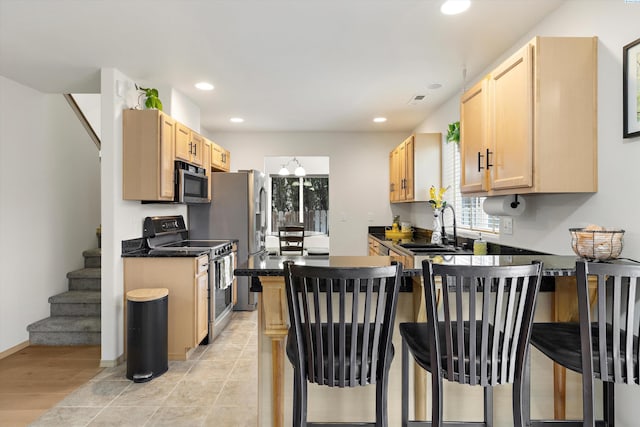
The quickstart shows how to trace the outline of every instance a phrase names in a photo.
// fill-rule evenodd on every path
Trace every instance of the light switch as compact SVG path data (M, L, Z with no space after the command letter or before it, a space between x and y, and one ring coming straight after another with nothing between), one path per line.
M500 229L501 234L508 235L512 235L513 233L513 218L508 216L504 216L506 217L501 217L500 223L501 227L501 231Z

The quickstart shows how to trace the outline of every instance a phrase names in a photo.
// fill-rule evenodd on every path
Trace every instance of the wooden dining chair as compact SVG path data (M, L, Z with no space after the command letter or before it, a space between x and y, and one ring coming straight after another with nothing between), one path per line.
M401 323L402 351L402 426L443 426L443 380L484 387L484 422L447 421L446 426L493 426L493 387L502 384L513 383L513 426L524 426L524 419L522 403L523 376L533 315L542 274L541 262L526 265L504 266L476 266L440 265L427 260L422 263L426 301L427 323ZM409 396L408 391L409 365L409 352L418 365L432 374L432 421L408 420ZM436 308L438 287L441 288L440 309ZM464 404L457 400L456 405Z
M293 427L327 425L327 423L307 422L307 382L314 383L324 386L341 388L372 385L376 386L376 423L339 423L339 425L388 427L387 401L388 375L394 352L392 344L393 329L403 265L395 262L390 266L372 267L320 267L296 265L289 261L284 263L286 291L291 325L288 333L286 349L287 355L294 368L293 413Z
M640 266L595 262L577 261L576 266L577 290L579 323L534 323L532 331L531 344L555 362L582 375L583 419L574 421L563 421L563 426L596 426L595 413L594 379L600 379L603 383L603 420L605 426L614 426L614 383L640 384L638 375L639 369L640 303L637 298L640 287ZM531 426L541 426L558 423L554 420L531 420ZM596 287L596 307L592 308L589 288L594 282Z
M279 227L278 231L279 239L279 246L280 254L293 254L304 255L304 240L305 230L303 225L286 225Z

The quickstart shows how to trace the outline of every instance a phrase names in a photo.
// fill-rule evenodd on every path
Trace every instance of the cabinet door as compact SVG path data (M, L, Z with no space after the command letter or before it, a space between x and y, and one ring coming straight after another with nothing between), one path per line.
M174 184L174 162L175 128L176 122L169 116L164 114L160 114L160 155L159 198L164 199L173 200L175 187Z
M208 178L208 200L211 201L211 184L212 178L211 173L212 175L211 166L211 142L205 139L203 142L203 162L202 166L205 170L206 175Z
M212 167L218 170L223 170L222 155L223 149L217 144L212 142L211 153L211 163Z
M389 153L389 201L392 202L396 200L395 191L396 193L396 181L395 179L396 171L394 154L395 150L394 150Z
M198 166L204 166L204 138L200 135L192 131L191 134L191 162Z
M187 162L191 162L191 130L183 124L176 122L175 143L175 155L176 159L182 160Z
M486 146L488 119L487 112L488 104L487 80L483 79L463 94L461 101L460 124L461 182L461 193L475 193L486 191L486 157L487 153Z
M391 201L397 201L401 200L402 187L401 182L401 165L400 167L401 146L397 146L390 154L390 193Z
M398 200L402 201L406 200L406 167L407 169L406 160L406 144L404 141L398 148L397 162L398 174L398 178L400 189Z
M197 345L207 336L208 332L208 275L206 272L200 275L196 279L196 336L197 342L194 344Z
M230 169L230 151L223 149L222 157L223 169L228 172Z
M403 266L409 265L408 264L412 258L401 254L395 251L391 250L389 250L389 256L391 259L391 261L395 261L403 264ZM413 267L411 264L411 268Z
M488 158L491 189L503 189L525 187L531 187L533 171L532 165L533 151L533 73L531 56L533 52L533 46L527 45L492 72L491 79L492 106L491 145Z
M413 135L404 142L405 147L404 166L404 200L412 200L415 198L414 165L415 142Z

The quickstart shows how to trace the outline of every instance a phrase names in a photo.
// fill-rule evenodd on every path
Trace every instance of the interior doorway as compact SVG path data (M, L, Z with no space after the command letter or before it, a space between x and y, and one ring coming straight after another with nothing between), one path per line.
M265 158L265 171L268 181L267 185L268 199L268 215L267 248L272 249L278 246L277 239L277 233L280 226L291 224L304 224L305 230L305 246L329 248L329 193L330 181L328 156L271 156Z

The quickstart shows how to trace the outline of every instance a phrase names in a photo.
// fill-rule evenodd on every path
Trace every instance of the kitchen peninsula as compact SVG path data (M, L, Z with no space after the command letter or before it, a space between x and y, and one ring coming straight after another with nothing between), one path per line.
M263 255L251 257L234 271L237 276L250 276L252 280L252 291L259 293L258 347L259 405L260 426L291 426L292 370L284 351L288 325L288 315L283 276L283 261L290 260L308 265L329 266L373 266L388 265L393 259L387 256L326 256L284 257ZM574 274L576 256L532 255L497 255L477 256L460 254L408 257L413 262L405 265L404 277L398 304L396 323L425 319L421 273L421 262L432 258L434 262L460 265L506 265L527 264L538 259L544 263L543 274L545 278L536 313L536 319L545 320L558 317L552 312L552 292L558 284L565 288ZM316 421L355 421L373 418L375 402L373 388L353 389L332 389L309 385L309 419ZM552 386L551 362L538 354L532 354L532 402L532 416L536 418L553 418L554 396L551 392ZM444 388L458 394L465 404L444 410L446 419L448 411L455 410L455 416L473 420L482 417L481 390L452 384ZM397 353L391 367L389 389L389 422L394 426L400 419L400 338L395 327L393 342ZM511 388L503 388L495 391L495 426L508 426L511 422ZM426 416L426 377L416 373L414 377L415 412L417 419ZM565 390L570 389L566 403L569 408L580 406L579 378L569 376Z

